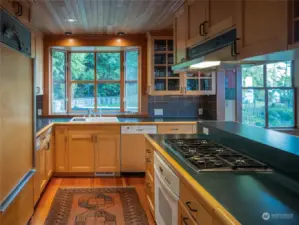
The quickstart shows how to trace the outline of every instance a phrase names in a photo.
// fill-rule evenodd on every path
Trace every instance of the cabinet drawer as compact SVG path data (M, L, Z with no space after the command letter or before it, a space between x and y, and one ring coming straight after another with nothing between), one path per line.
M158 133L161 134L193 134L195 132L194 129L194 125L190 124L171 124L167 125L159 125L158 128Z
M150 173L153 178L154 175L154 165L153 167L154 161L154 150L148 147L146 149L146 160L145 158L146 162L146 172Z
M184 205L180 202L177 204L179 204L178 217L178 225L197 225L197 224L190 214L189 215L188 211Z
M194 219L198 224L211 225L212 225L212 217L205 209L194 197L190 192L186 186L182 183L180 183L180 198L182 202L182 204L186 207L187 211L191 214Z
M147 172L146 175L145 189L147 197L148 197L148 199L153 206L154 206L154 183L152 175Z

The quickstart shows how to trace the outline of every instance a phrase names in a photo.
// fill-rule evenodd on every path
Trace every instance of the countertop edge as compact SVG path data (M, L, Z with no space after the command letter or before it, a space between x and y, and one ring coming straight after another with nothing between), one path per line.
M224 206L219 203L211 194L196 181L183 167L164 150L156 141L152 139L149 135L146 134L144 135L146 139L159 153L171 166L177 173L177 176L178 174L181 181L182 179L184 183L188 183L188 184L193 190L193 191L197 193L201 203L206 206L206 210L215 217L216 217L221 221L225 221L229 224L237 225L241 225L241 223L229 212L224 207Z
M134 125L161 125L166 124L164 125L171 124L176 124L181 125L179 124L185 125L183 124L192 125L196 125L198 121L186 121L174 122L168 121L164 122L160 121L162 122L52 122L41 129L36 133L36 137L40 136L42 134L47 130L52 127L57 126L55 125L62 126L66 126L91 125Z

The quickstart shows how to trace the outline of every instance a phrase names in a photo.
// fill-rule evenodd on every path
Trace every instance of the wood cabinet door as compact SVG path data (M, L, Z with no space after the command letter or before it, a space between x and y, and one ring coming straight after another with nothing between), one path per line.
M187 10L188 8L188 36L187 47L189 47L205 39L205 36L201 36L200 33L200 25L206 21L206 14L208 1L204 0L193 0L195 1L190 1L189 0Z
M35 153L35 165L36 173L34 175L34 203L35 205L38 200L40 196L40 186L41 182L40 177L40 150L37 150Z
M287 45L288 28L287 23L287 1L274 0L272 1L261 1L241 0L237 2L237 36L240 40L238 42L238 50L240 59L264 54L278 51L287 50Z
M82 131L78 130L74 131L70 130L69 133L69 147L68 145L69 153L69 172L94 172L94 153L95 145L94 140L95 134L94 136L93 132L87 131Z
M207 9L206 14L206 20L208 21L206 25L207 33L206 38L216 35L221 32L233 27L236 23L236 9L237 5L236 2L238 1L230 0L209 0Z
M179 63L183 61L183 59L186 59L186 43L188 39L188 6L186 3L178 12L174 20L174 44L175 64Z
M95 172L120 172L120 135L118 134L112 134L108 135L102 134L98 134L96 137L95 159Z
M40 191L42 192L46 184L47 177L46 174L46 152L45 148L41 148L43 149L40 149L39 154L39 166L40 182Z
M56 126L55 131L55 171L58 172L68 172L68 151L67 147L68 137L68 128L66 127Z
M53 172L53 155L54 151L53 146L54 142L50 140L49 143L49 144L46 149L46 154L45 152L46 156L45 155L46 159L46 177L48 181L51 177Z
M145 139L143 134L123 134L121 137L121 152L122 150L121 159L121 171L124 172L145 172Z

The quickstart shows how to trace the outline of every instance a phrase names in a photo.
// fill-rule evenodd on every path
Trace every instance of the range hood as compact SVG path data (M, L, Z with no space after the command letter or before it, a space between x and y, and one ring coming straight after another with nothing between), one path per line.
M194 46L187 49L187 56L188 60L177 64L172 66L172 69L176 72L181 72L193 70L197 70L206 68L219 66L224 63L236 63L237 59L236 44L237 39L236 34L236 28L222 34L199 45Z

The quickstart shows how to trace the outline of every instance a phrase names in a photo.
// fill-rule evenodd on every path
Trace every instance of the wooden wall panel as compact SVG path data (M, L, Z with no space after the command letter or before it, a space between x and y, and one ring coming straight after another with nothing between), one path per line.
M141 89L141 114L147 114L147 95L146 91L147 83L147 39L145 34L129 34L121 37L114 35L74 35L70 36L62 35L52 35L44 36L44 88L43 111L43 115L49 115L50 111L49 105L50 95L49 91L51 90L50 83L50 52L51 47L56 46L64 47L85 46L114 46L119 47L136 46L141 48L141 82L142 80Z
M1 143L0 153L1 157L0 166L0 176L1 180L0 187L0 203L12 190L16 186L20 180L33 166L32 160L33 156L33 80L32 59L27 57L20 53L0 43L0 66L1 70L0 79L0 94L1 98L0 107L0 113L1 127L0 131Z

